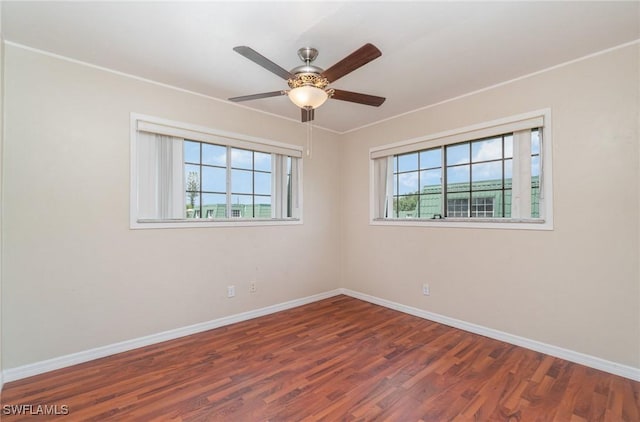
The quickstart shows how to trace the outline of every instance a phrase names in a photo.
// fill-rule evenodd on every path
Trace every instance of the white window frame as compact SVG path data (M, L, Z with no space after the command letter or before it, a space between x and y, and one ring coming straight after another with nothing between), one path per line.
M302 212L303 198L302 180L303 170L303 147L279 142L190 124L137 113L130 114L130 229L217 227L261 226L288 225L294 225L303 224ZM235 217L214 220L208 219L146 220L138 218L138 157L137 138L140 130L192 140L211 143L256 151L281 154L296 157L298 174L296 190L294 217L288 218L256 219L243 219ZM274 206L282 207L281 203Z
M552 136L551 115L550 108L530 112L416 138L372 148L369 150L370 196L370 225L391 226L410 226L464 228L545 230L553 230ZM540 218L481 218L405 219L377 218L378 208L383 204L378 199L374 159L439 147L451 144L475 140L487 137L530 128L532 121L541 122L539 128L542 134L541 157L541 183ZM514 140L514 155L516 146ZM387 188L387 198L390 193ZM523 169L524 173L529 170Z

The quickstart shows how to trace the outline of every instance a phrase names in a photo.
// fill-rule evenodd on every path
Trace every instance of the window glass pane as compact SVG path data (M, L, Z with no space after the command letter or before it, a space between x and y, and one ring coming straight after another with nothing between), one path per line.
M540 180L539 176L534 176L536 177L532 177L531 183L531 187L534 188L539 188L540 186Z
M512 158L513 156L513 136L514 135L510 134L504 137L504 154L505 158Z
M536 187L532 186L531 193L531 217L534 218L539 218L540 216L540 212L539 208L540 202L540 191L539 184L536 184Z
M540 157L535 155L532 159L532 166L531 189L531 218L540 218L539 202L540 204Z
M531 135L531 153L534 154L539 154L540 152L540 147L539 130L532 130Z
M416 170L415 172L403 173L398 174L398 180L399 184L398 189L398 194L403 195L401 194L418 193L418 173Z
M185 162L194 163L200 163L200 142L194 142L185 140L183 144L184 151L184 158Z
M237 205L249 205L253 203L253 196L251 195L235 194L231 196L232 208L234 208L236 204Z
M227 148L223 146L208 144L203 142L202 147L202 162L203 164L219 166L226 167L226 154Z
M200 209L200 194L197 192L186 192L185 198L186 218L195 218L195 211Z
M502 137L498 137L479 141L472 142L472 162L486 161L491 160L502 159Z
M258 152L254 152L254 169L257 170L271 172L271 154L264 153Z
M253 162L252 151L245 150L233 148L231 150L231 164L232 168L245 169L251 170L253 167Z
M441 167L441 148L436 148L438 149L433 149L420 152L420 169L430 168Z
M202 191L215 192L226 193L226 169L224 168L202 166Z
M200 166L196 165L190 165L188 164L184 166L185 172L185 191L200 191Z
M438 169L424 170L420 172L420 193L441 193L441 181L442 171L439 167Z
M504 184L505 188L511 188L512 186L512 159L509 159L504 161Z
M504 194L504 203L505 201L504 208L504 213L503 217L508 218L512 217L511 216L512 193L512 189L505 189Z
M398 172L414 171L418 169L418 153L412 153L410 154L398 155Z
M271 195L271 173L265 173L255 172L254 174L255 190L255 194Z
M402 196L394 197L394 210L397 210L397 214L398 218L416 218L417 216L418 195L408 195Z
M420 218L433 218L437 214L442 217L442 194L427 194L425 195L420 195L420 205L419 213Z
M469 190L470 166L468 165L462 165L464 166L448 167L447 170L447 191L452 191Z
M473 189L490 189L489 186L500 187L502 186L502 161L496 161L484 163L472 164L471 174L472 174Z
M201 218L226 218L226 195L222 194L213 194L203 193L202 196L202 209Z
M472 197L470 215L472 217L487 218L502 217L502 190L497 190L495 191L473 193Z
M447 157L446 159L447 165L463 164L469 162L470 148L470 143L464 143L462 144L450 145L446 147L446 153Z
M237 170L233 169L235 170L231 170L231 189L232 193L242 193L251 194L253 191L253 183L252 176L253 172L244 170Z
M469 216L469 193L460 193L458 194L453 194L448 196L447 203L447 216L450 217L465 217L465 218Z
M256 195L254 203L255 203L254 208L254 218L261 218L265 219L267 218L271 218L271 196L262 196Z
M531 175L532 177L536 177L540 175L540 157L538 156L532 156L531 159Z
M253 218L253 195L232 195L231 200L232 218Z

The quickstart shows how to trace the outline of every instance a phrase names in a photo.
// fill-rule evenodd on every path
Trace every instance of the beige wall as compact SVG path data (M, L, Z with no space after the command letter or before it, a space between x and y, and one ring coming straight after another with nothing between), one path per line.
M640 364L639 209L640 202L638 128L638 45L562 67L545 73L340 136L319 130L314 130L314 157L304 163L304 226L145 230L129 230L129 115L131 111L289 143L304 144L304 125L9 46L5 50L5 93L3 302L2 306L3 368L11 368L343 287L638 368ZM369 226L368 152L371 147L548 107L553 111L555 231L529 231ZM236 284L237 298L226 299L226 285ZM256 278L259 292L250 296L247 283ZM429 282L432 296L421 296L421 283Z
M344 287L396 302L635 367L640 368L640 334L639 221L638 64L639 48L637 44L512 83L359 130L345 136L342 242L343 246L342 277ZM555 231L531 231L369 226L368 150L372 147L548 107L552 110L554 204ZM420 291L423 281L430 284L431 296L425 298Z
M6 116L5 163L3 335L5 369L221 317L338 288L339 221L336 212L328 212L338 198L339 162L333 159L339 144L335 134L315 129L313 157L304 161L304 224L295 226L144 230L129 230L129 149L130 111L304 146L306 139L305 125L286 120L13 47L6 46ZM226 296L226 285L235 284L238 296L230 300ZM249 281L257 280L258 293L249 294Z

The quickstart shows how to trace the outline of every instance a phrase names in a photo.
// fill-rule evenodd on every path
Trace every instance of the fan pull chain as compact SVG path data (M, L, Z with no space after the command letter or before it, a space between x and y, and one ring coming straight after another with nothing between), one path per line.
M306 154L308 158L311 158L312 154L312 121L310 120L308 121L307 122L307 149Z

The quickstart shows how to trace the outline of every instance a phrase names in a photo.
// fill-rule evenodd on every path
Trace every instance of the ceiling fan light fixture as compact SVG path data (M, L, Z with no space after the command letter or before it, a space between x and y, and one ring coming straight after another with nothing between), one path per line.
M311 85L303 86L291 89L288 94L289 99L296 105L301 108L308 108L315 109L321 106L329 97L328 93L324 90Z

